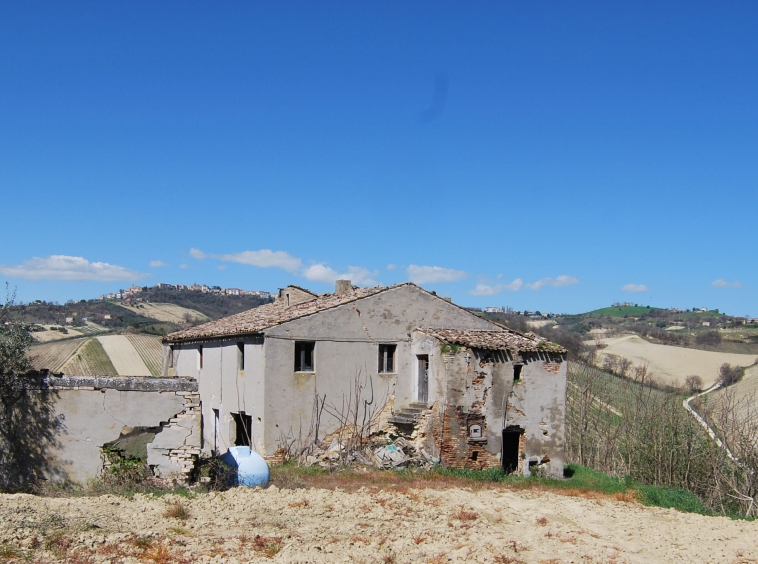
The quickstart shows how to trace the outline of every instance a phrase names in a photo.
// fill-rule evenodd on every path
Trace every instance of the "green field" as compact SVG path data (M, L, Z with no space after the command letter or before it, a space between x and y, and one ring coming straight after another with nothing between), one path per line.
M603 308L586 313L585 315L590 316L624 317L626 316L631 317L638 317L649 313L652 311L661 309L661 308L642 306L617 306L615 307L609 307Z
M62 368L62 372L67 375L84 376L118 376L117 372L106 352L99 341L93 338L88 341Z

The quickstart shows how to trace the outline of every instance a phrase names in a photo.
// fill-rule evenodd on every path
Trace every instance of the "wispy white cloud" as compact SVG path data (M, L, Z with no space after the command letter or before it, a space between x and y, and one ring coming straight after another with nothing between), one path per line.
M150 268L157 268L168 267L171 265L161 260L154 260L149 263Z
M181 269L187 269L191 267L187 264L182 264L178 267Z
M245 251L238 253L225 254L219 255L206 253L196 248L192 248L189 253L191 257L199 260L212 259L219 260L223 262L231 262L264 268L279 268L296 275L302 266L302 260L283 251L272 251L268 249L253 251Z
M474 290L470 291L469 294L477 296L492 296L497 295L506 290L511 291L518 291L523 285L523 281L519 278L508 284L500 284L490 285L483 283L478 283Z
M743 285L738 281L730 282L724 279L717 279L710 285L715 288L741 288Z
M641 284L627 284L621 288L622 291L635 293L636 292L644 292L650 289L647 285Z
M467 272L459 270L445 268L437 266L420 266L412 264L408 266L406 273L410 281L417 284L448 282L454 282L464 279L470 275Z
M526 284L526 287L533 290L538 290L545 286L554 287L562 287L580 283L578 279L572 276L565 275L561 275L555 278L549 277L544 278L532 283Z
M227 266L223 264L222 265L218 265L216 268L219 270L226 270L227 268Z
M394 271L397 267L397 265L391 263L387 265L386 269L389 271Z
M82 257L63 255L52 255L44 258L37 257L24 261L18 265L0 265L0 274L13 278L22 278L28 280L94 281L135 281L151 275L104 262L92 262Z
M284 251L273 251L266 249L255 251L244 251L239 253L219 254L208 253L193 247L189 252L190 256L198 260L204 260L209 259L224 262L231 262L263 268L278 268L311 281L331 284L340 279L346 279L357 285L366 286L371 286L379 284L374 277L378 276L378 271L370 271L364 267L354 266L349 266L346 272L340 272L322 263L318 263L305 267L302 260ZM227 268L223 265L216 267L222 269Z
M302 276L311 281L327 283L333 283L339 279L349 280L354 284L364 286L371 286L379 284L373 277L378 275L377 271L372 272L363 267L349 266L347 273L339 273L330 267L320 263L311 265L302 272Z

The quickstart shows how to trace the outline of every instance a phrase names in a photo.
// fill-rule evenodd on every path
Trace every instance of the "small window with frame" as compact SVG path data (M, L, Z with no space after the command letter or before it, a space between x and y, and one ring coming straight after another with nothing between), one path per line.
M295 344L295 372L314 372L314 364L315 342L296 341Z
M203 345L198 345L198 369L202 370L203 368Z
M168 360L168 364L169 368L174 368L175 360L175 349L174 345L170 345L169 347Z
M395 361L397 345L391 344L379 344L378 371L380 373L394 373L396 370Z

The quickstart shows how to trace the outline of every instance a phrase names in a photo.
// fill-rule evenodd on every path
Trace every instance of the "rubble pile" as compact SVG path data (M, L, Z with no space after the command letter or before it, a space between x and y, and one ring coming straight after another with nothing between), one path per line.
M367 466L373 466L380 469L395 469L409 467L423 467L429 469L439 462L439 458L434 458L422 448L417 450L407 439L400 437L391 442L385 440L379 441L353 449L349 449L335 437L327 448L321 448L316 446L300 461L304 464L309 466L317 464L323 467L329 467L341 463L352 463Z

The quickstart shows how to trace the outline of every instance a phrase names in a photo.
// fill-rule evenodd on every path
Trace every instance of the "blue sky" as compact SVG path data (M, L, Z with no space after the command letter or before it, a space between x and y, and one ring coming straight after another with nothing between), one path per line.
M0 251L0 278L16 287L21 300L87 298L136 283L198 283L273 291L292 282L324 293L340 275L366 286L413 280L466 306L500 305L559 312L582 312L621 300L661 306L718 308L736 315L758 315L755 209L758 202L758 5L753 2L579 2L575 3L457 2L287 2L90 2L5 2L0 5L0 185L5 236Z

